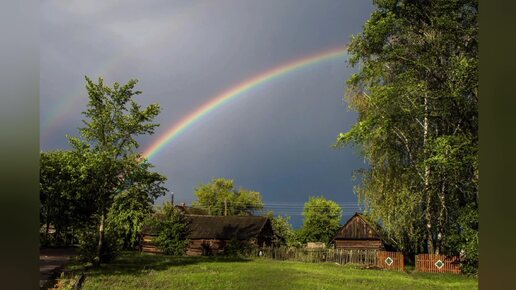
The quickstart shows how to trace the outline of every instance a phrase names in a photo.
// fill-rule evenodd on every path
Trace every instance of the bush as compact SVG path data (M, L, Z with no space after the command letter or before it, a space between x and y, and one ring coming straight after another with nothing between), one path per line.
M462 208L459 213L456 223L457 231L451 235L447 237L445 246L445 253L454 256L460 256L461 264L461 270L464 274L476 276L478 274L479 258L478 254L479 244L479 238L478 207L470 205Z
M94 262L97 254L98 240L99 238L97 230L84 230L79 235L79 256L82 261L89 262ZM122 249L122 243L118 237L110 232L106 232L105 241L101 250L100 262L108 262L114 259Z
M248 256L252 254L256 248L257 247L247 241L241 241L239 240L235 237L233 237L226 245L224 249L224 255L228 256L237 257L244 257Z
M165 203L162 209L156 213L149 219L146 222L147 226L157 233L157 236L154 240L155 245L167 255L182 255L184 254L189 243L187 238L188 230L188 225L187 220L183 214L169 203Z
M478 273L479 260L478 253L479 248L478 215L478 208L467 207L462 210L462 214L459 218L459 223L462 229L462 245L461 269L463 273L471 275L477 275Z

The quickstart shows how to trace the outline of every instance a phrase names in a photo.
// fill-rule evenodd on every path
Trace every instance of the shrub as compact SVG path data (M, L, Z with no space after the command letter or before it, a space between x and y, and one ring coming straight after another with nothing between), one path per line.
M228 256L237 257L244 257L248 256L252 254L256 247L252 244L247 241L241 241L236 238L237 237L233 237L226 245L224 249L224 255Z
M154 240L155 245L167 255L182 255L184 254L189 243L187 238L188 232L188 225L186 217L177 209L173 207L170 203L165 203L162 209L161 209L147 220L147 224L153 231L157 233L157 236Z
M82 261L89 262L94 262L97 254L98 240L99 238L97 230L85 230L79 233L79 256ZM106 232L105 240L101 250L100 262L108 262L114 259L118 255L122 248L122 243L119 237L112 233Z

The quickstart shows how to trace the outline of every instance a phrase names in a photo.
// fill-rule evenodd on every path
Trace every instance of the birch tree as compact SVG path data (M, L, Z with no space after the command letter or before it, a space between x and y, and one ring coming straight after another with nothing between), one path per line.
M476 0L453 1L444 0L430 1L379 0L374 2L377 8L364 26L363 32L353 37L349 46L350 65L360 70L348 80L346 97L351 108L359 112L358 122L348 132L339 134L336 147L354 144L371 167L357 171L356 177L362 181L356 190L362 201L368 206L371 216L381 221L391 237L404 252L415 253L422 252L456 254L463 248L466 240L464 225L457 224L466 207L478 213L478 70L478 4ZM472 225L474 233L478 233L478 224Z

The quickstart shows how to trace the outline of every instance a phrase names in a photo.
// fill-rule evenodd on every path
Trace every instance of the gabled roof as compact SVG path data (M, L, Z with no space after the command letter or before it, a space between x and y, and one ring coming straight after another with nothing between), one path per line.
M365 223L374 233L380 240L385 241L382 234L381 233L381 229L379 225L373 222L363 214L356 212L344 225L340 227L332 241L332 243L335 239L344 238L341 234L342 233L342 229L346 228L351 221L353 221L353 219L358 218L365 222Z
M197 215L186 215L189 222L189 239L220 239L229 240L235 237L240 240L245 240L257 237L264 230L269 230L265 227L271 227L270 221L267 217L255 216L219 216Z

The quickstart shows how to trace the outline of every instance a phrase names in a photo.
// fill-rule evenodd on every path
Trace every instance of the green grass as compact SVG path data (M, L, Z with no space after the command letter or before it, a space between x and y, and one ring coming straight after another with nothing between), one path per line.
M297 289L450 289L478 289L478 280L459 275L449 274L409 273L402 273L379 270L368 270L355 266L342 266L331 263L320 263L316 264L258 259L239 259L204 257L170 257L158 255L133 253L125 253L113 262L103 265L99 268L89 270L82 289Z

